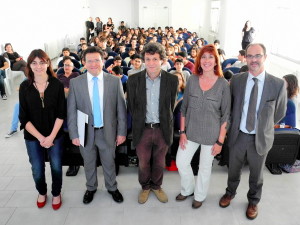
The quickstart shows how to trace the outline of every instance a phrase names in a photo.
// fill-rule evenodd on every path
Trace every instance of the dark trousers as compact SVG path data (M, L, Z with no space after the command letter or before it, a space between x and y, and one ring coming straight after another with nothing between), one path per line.
M142 189L147 190L151 188L156 190L160 188L163 180L163 171L165 167L165 157L168 150L168 146L164 140L162 132L160 128L145 128L141 139L139 143L136 147L136 150L139 161L139 181L142 187Z
M37 140L25 140L27 151L32 168L32 173L36 188L41 195L45 195L47 192L47 187L45 175L45 152L47 149L51 169L52 181L52 195L56 197L56 196L60 195L62 186L62 166L63 144L62 146L63 141L63 137L54 140L54 145L48 149L43 148Z
M4 82L5 74L5 70L0 70L0 90L1 96L6 95Z
M229 159L228 182L228 186L226 190L226 194L233 196L236 194L236 190L240 182L241 175L243 166L245 161L247 161L249 165L250 172L249 181L249 190L247 196L249 203L254 204L258 204L261 198L262 193L263 179L263 170L267 154L262 156L257 153L255 145L255 135L249 135L244 133L240 131L236 142L229 150Z
M245 50L246 50L247 46L251 43L250 42L246 42L242 41L242 49Z

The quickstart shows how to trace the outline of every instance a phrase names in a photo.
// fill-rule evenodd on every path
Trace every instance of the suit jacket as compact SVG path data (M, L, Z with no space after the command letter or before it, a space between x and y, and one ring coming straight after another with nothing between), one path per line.
M274 124L278 123L285 115L287 102L287 92L283 80L275 77L271 75L266 72L266 74L261 100L257 115L257 119L255 140L256 150L259 155L266 155L271 148L273 144L274 138ZM229 147L232 147L236 141L239 133L243 106L244 102L245 92L248 75L248 71L234 76L233 77L230 84L231 90L232 99L231 122L231 126L228 135L228 143Z
M140 72L132 75L128 78L127 84L128 106L132 116L133 143L134 147L138 144L142 136L145 127L146 115L146 102L147 104L146 95L146 69ZM165 71L161 70L161 81L160 85L159 106L159 113L160 127L162 131L165 142L166 141L167 145L171 145L173 140L173 112L176 98L177 94L178 84L178 80L177 76L171 74Z
M125 101L124 94L121 82L119 78L106 73L104 73L103 76L104 88L103 95L103 127L105 140L109 148L115 148L116 140L116 135L126 136L127 130L127 117ZM85 147L86 149L90 149L93 147L94 139L93 115L92 106L89 95L87 79L87 73L70 80L70 84L69 93L67 104L68 112L68 124L70 139L74 139L79 137L78 133L77 122L77 109L84 113L88 114L88 122L87 141Z

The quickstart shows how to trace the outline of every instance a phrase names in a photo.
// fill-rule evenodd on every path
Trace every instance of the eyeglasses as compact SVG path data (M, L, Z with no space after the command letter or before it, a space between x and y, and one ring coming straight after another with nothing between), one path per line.
M64 64L64 67L73 67L73 65L69 64Z
M48 62L43 61L37 62L34 61L30 64L33 66L39 66L37 65L41 66L48 65Z
M97 60L87 60L86 63L88 64L97 63L97 64L101 62L101 60L99 59L95 59Z
M246 58L249 59L255 59L253 58L257 59L257 60L262 58L264 56L260 54L255 54L257 55L246 55Z

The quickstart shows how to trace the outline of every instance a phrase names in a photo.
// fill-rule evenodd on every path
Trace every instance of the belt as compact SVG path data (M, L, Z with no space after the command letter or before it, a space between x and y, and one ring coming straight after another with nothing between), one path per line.
M147 128L151 128L151 129L155 128L159 128L160 127L160 123L145 123L145 127Z
M98 130L103 129L103 127L94 127L94 130Z
M246 133L240 130L240 132L246 135L251 136L255 136L257 134L252 134Z

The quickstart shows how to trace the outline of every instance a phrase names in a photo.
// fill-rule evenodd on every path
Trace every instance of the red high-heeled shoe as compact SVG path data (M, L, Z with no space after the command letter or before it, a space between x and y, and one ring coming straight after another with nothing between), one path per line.
M39 202L37 198L37 207L39 208L43 208L46 204L47 200L47 196L46 194L45 199L43 202ZM39 196L38 195L38 197L39 197Z
M59 195L60 201L58 204L53 204L53 198L52 201L52 206L53 210L57 210L61 207L62 203L62 201L61 194Z

